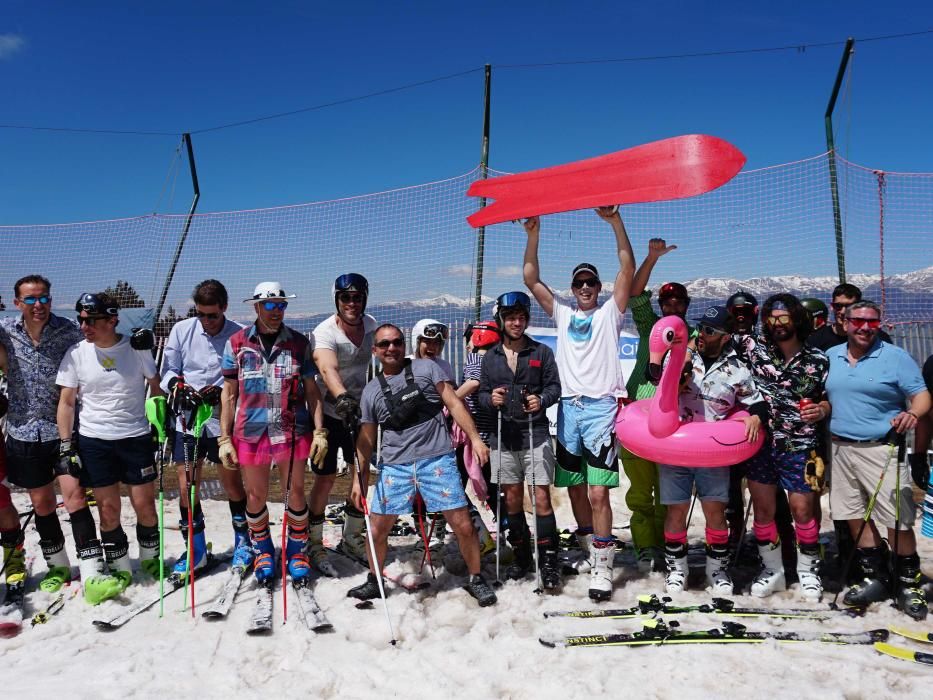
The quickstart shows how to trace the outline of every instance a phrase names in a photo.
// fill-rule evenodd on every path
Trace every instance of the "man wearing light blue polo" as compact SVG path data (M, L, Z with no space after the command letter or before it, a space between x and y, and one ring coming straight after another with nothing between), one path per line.
M826 389L831 406L832 466L830 504L834 520L848 520L853 537L857 536L871 495L881 482L872 516L888 529L888 542L897 543L893 564L897 607L919 621L927 617L928 607L920 583L921 572L913 526L915 515L909 468L893 465L896 471L887 468L895 452L886 436L890 432L902 435L917 424L918 417L930 411L931 399L916 363L904 350L879 339L881 310L874 302L860 301L850 305L844 321L848 342L829 349L830 366ZM865 575L864 580L850 587L844 598L846 605L863 606L888 598L893 588L887 549L874 523L869 522L856 546L860 565Z

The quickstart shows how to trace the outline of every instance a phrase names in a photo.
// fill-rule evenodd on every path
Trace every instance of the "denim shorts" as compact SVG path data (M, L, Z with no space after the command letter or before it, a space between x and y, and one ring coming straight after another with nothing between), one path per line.
M659 464L660 499L662 504L667 505L681 504L690 502L692 497L692 491L695 484L698 497L701 501L719 501L727 504L729 500L729 473L730 467L688 467Z
M379 478L375 485L373 502L371 508L373 513L385 515L400 515L412 512L416 494L420 494L424 501L427 512L440 512L465 507L468 503L461 483L455 453L452 451L446 454L405 464L381 464Z
M157 477L154 444L149 432L142 436L111 440L79 436L78 449L82 465L79 481L82 487L98 488L122 483L129 485L142 485L154 481Z

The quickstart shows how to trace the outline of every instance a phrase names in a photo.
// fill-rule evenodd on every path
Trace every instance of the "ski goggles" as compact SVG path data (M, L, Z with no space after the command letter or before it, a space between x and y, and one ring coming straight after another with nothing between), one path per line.
M498 305L500 309L504 308L520 306L530 310L531 303L529 296L523 292L516 291L514 292L509 292L502 295L497 299Z
M20 298L18 300L27 305L33 306L37 303L44 305L50 304L51 299L50 295L45 295L35 296L31 296L33 295Z
M262 306L265 310L270 312L275 310L280 311L285 311L288 306L288 301L266 301L262 302Z
M438 323L439 324L429 324L422 329L419 337L428 340L448 340L449 330L446 325Z
M852 325L856 329L867 328L871 330L876 330L880 328L881 324L881 319L870 319L854 317L849 317L845 320Z
M90 316L96 316L100 318L110 316L110 317L118 315L119 308L115 306L107 306L103 300L96 294L84 293L79 298L75 305L75 311L79 313L84 312Z

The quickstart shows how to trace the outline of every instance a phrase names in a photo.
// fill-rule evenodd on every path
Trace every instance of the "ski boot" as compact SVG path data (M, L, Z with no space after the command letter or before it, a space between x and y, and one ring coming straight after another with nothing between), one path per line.
M338 573L336 569L329 559L327 551L323 544L323 520L318 522L313 518L309 523L309 534L306 551L310 562L324 575L328 577L337 577Z
M586 533L581 533L578 529L575 533L578 548L582 553L582 557L569 566L574 574L582 574L589 573L592 569L593 564L592 555L592 542L593 536L592 532Z
M194 570L197 571L203 568L207 563L208 551L206 539L204 522L202 518L194 523L194 531L192 537L192 555L195 562ZM177 559L172 569L173 574L182 577L188 573L187 549L188 537L188 531L187 522L180 522L180 528L186 548ZM158 561L156 557L156 570L154 576L158 578Z
M551 543L546 543L539 546L539 551L540 573L542 587L546 590L552 591L558 589L561 585L561 570L558 558L558 553L556 547Z
M888 599L891 593L891 579L888 571L887 560L888 550L886 544L882 543L876 547L864 548L858 548L857 553L858 561L864 576L863 580L852 585L845 594L843 601L847 606L864 608L873 603Z
M288 537L285 554L288 573L292 580L294 581L308 577L311 572L311 566L307 555L305 552L305 541L294 539Z
M6 576L6 583L8 587L15 586L24 583L27 575L25 557L23 533L20 531L16 533L19 537L19 542L15 544L4 542L3 547L3 556L2 560Z
M592 550L592 568L590 574L590 581L588 594L591 600L599 602L610 600L612 594L613 578L613 561L615 553L615 548L611 543L607 546L600 547L594 546Z
M102 546L100 540L92 540L84 547L78 549L79 567L85 601L92 605L97 605L104 601L117 597L122 593L125 587L121 579L108 573L104 559Z
M914 554L900 557L900 561L897 567L897 585L898 589L896 599L896 607L915 620L922 621L926 619L929 611L928 604L923 590L920 585L921 574L919 554Z
M470 512L471 519L476 530L480 548L480 554L481 558L489 554L494 554L496 550L496 543L477 509L473 507Z
M779 540L775 542L758 543L758 549L761 562L761 566L751 585L750 592L752 596L761 598L769 596L775 592L786 590L786 582L782 556L782 546Z
M665 545L664 555L666 570L665 585L666 593L671 594L681 593L686 590L689 571L687 556L687 544L668 542Z
M375 575L371 572L368 572L366 581L360 585L350 589L347 593L347 597L351 597L363 601L375 599L381 597L379 585Z
M148 526L137 525L137 539L139 547L139 552L140 568L151 577L155 579L159 579L162 561L159 555L159 541L158 526ZM199 569L204 564L198 564Z
M797 566L797 573L800 590L805 600L813 602L819 602L823 592L823 586L820 578L821 556L819 543L808 545L800 545L798 549Z
M533 567L533 556L530 543L530 533L526 525L523 521L520 525L514 522L508 533L508 540L513 551L513 560L506 570L506 577L511 580L522 580Z
M114 533L102 533L102 544L104 555L110 574L118 580L121 586L120 593L126 590L132 582L132 569L128 551L129 547L126 535L122 528L118 528Z
M492 588L481 574L474 574L470 576L465 588L470 595L477 600L480 607L485 607L493 605L497 602L497 597Z
M54 593L60 590L64 584L71 581L71 565L64 547L64 540L57 542L40 540L40 546L48 567L48 571L39 584L39 589L48 593Z
M275 574L275 548L272 540L270 531L267 527L264 532L259 533L251 532L251 536L255 558L253 565L254 576L259 584L265 584L274 580Z
M636 563L638 570L641 574L649 574L654 570L656 562L660 555L659 551L657 547L645 547L636 549Z
M363 531L365 524L364 515L351 506L347 505L344 512L345 518L343 529L342 540L337 545L337 549L352 559L365 563L367 558L366 549L367 545L366 536Z
M254 558L254 554L250 540L247 522L245 517L241 515L237 515L232 517L232 522L234 533L234 541L232 561L231 564L233 568L239 567L250 568L253 564Z
M728 570L730 559L730 552L728 544L706 546L706 582L712 593L719 595L729 595L733 593L734 585Z

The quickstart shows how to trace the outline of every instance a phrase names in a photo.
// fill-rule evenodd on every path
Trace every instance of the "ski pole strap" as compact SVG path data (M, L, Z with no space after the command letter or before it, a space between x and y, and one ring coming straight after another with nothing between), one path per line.
M167 403L164 396L152 396L147 399L145 403L145 411L147 420L156 430L160 443L164 443L166 439L166 419L168 414Z

